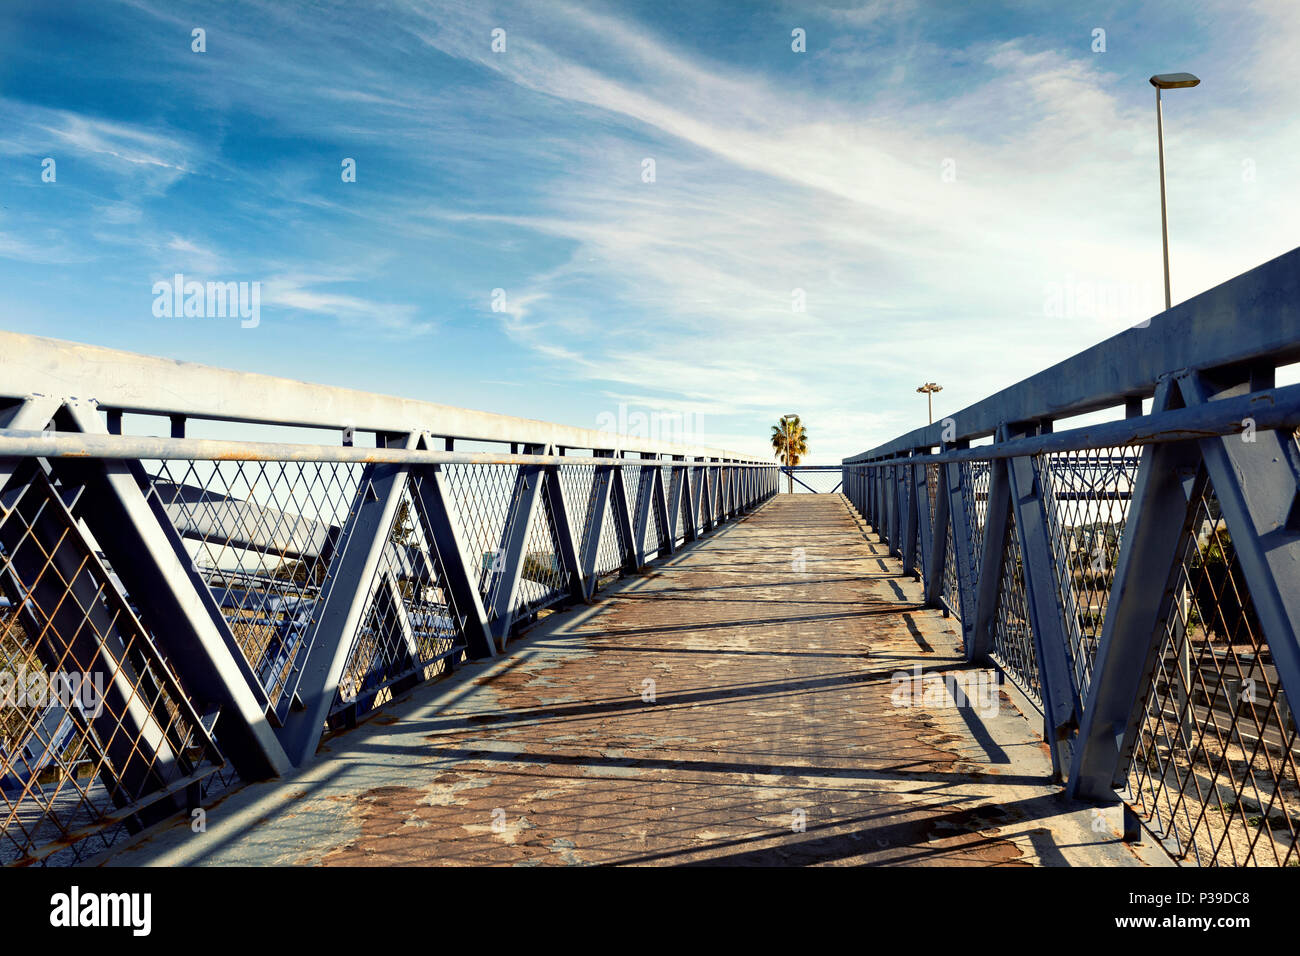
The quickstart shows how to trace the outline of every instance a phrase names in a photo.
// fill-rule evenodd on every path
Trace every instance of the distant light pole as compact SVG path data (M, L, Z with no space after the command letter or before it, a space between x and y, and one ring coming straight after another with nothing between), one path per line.
M1171 309L1171 298L1169 252L1167 221L1161 90L1169 89L1188 88L1197 86L1200 82L1199 78L1189 73L1173 73L1151 76L1149 81L1156 89L1157 122L1163 247L1165 304L1166 310Z
M929 416L929 422L933 424L932 399L932 394L942 390L942 386L932 382L929 382L915 390L919 393L925 393L927 396L927 403Z

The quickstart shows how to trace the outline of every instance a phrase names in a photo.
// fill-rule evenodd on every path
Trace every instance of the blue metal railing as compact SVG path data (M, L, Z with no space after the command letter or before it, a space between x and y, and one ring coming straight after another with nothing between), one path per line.
M1055 772L1075 797L1125 804L1181 862L1293 866L1300 862L1300 787L1293 701L1300 699L1300 452L1300 386L1274 387L1278 369L1300 360L1300 250L1295 250L933 424L843 460L845 495L909 570L925 581L926 601L957 616L969 660L997 664L1041 712ZM1113 408L1114 421L1056 432L1054 421Z
M216 788L273 776L311 759L326 728L347 726L412 685L446 672L462 660L506 653L509 639L548 606L587 600L614 575L634 573L764 502L777 488L777 466L721 450L659 442L170 362L1 332L0 424L0 675L70 671L105 687L95 700L27 699L0 707L0 864L79 862L210 797ZM262 425L331 431L335 444L185 438L186 419L223 420L255 437ZM165 419L172 438L122 434L123 414ZM357 431L374 433L374 448L356 445ZM458 442L493 446L491 451L456 451Z

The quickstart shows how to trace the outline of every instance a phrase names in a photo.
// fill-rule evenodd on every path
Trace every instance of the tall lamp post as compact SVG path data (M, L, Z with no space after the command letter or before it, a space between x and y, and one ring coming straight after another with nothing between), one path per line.
M927 401L929 422L933 423L932 402L932 397L933 393L942 390L942 386L932 382L929 382L915 390L919 393L925 393L927 396Z
M1157 122L1161 202L1165 304L1166 310L1171 309L1171 296L1163 137L1162 101L1161 94L1163 90L1196 87L1200 82L1199 78L1189 72L1153 75L1149 81L1156 89ZM1184 747L1190 749L1190 742L1194 739L1195 723L1192 717L1192 710L1188 702L1192 680L1190 636L1185 623L1179 650L1180 685L1175 687L1174 695L1179 709L1184 715L1179 729ZM1187 622L1190 593L1185 583L1180 589L1179 600L1183 610L1182 621Z
M1156 89L1157 120L1163 249L1165 305L1167 311L1171 306L1169 250L1167 219L1162 110L1161 94L1163 90L1196 87L1200 82L1199 78L1189 73L1170 73L1151 76L1149 81Z

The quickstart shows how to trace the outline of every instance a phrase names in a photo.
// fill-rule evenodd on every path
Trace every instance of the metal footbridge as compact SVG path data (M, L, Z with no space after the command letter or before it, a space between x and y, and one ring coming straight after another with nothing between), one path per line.
M1300 250L1292 251L944 419L832 465L792 469L725 449L673 444L0 332L0 864L853 863L1300 865L1296 722L1291 702L1300 697L1300 385L1278 385L1300 359Z

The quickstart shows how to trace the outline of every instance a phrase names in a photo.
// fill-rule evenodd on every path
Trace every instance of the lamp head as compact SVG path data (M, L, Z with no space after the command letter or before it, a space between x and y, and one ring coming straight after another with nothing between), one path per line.
M1160 74L1150 77L1149 82L1158 89L1173 89L1194 87L1200 84L1200 79L1193 74L1183 72L1179 73Z

